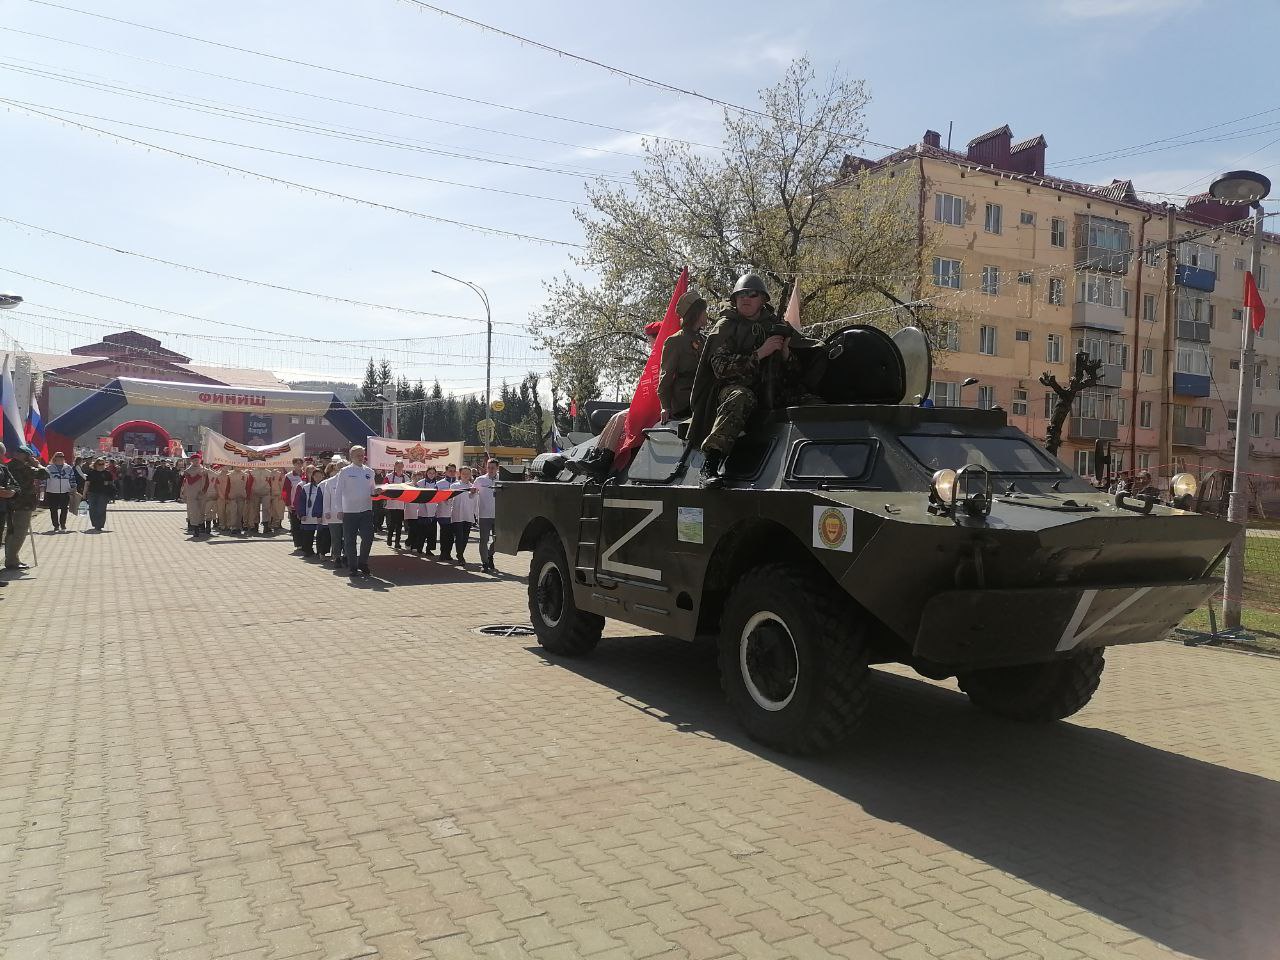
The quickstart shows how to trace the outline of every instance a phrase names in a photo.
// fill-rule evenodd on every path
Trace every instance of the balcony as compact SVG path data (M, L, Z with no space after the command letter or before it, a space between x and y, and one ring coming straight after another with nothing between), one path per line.
M1099 369L1099 381L1098 386L1113 389L1122 388L1125 384L1125 373L1124 368L1117 364L1104 364Z
M1178 372L1173 373L1173 393L1178 396L1195 397L1210 397L1210 376Z
M1070 434L1075 439L1095 439L1114 440L1118 438L1118 420L1073 417L1070 421Z
M1204 268L1178 263L1175 270L1175 280L1177 285L1200 291L1210 293L1214 292L1216 280L1216 275L1215 271Z
M1131 252L1123 252L1097 246L1086 245L1076 246L1076 259L1075 264L1078 269L1094 270L1117 274L1128 274Z
M1176 329L1178 340L1202 343L1209 343L1211 328L1209 322L1178 319Z
M1174 424L1172 428L1173 434L1172 442L1176 446L1199 448L1205 448L1207 437L1207 432L1204 428L1188 426L1182 426Z
M1073 304L1071 326L1072 330L1083 329L1090 329L1118 335L1123 334L1125 327L1125 316L1120 308L1080 301Z

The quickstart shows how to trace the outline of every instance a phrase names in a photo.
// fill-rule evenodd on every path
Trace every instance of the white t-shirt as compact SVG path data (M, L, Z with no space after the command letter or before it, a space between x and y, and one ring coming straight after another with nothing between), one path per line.
M489 479L489 474L475 478L474 487L481 492L476 494L476 517L482 520L491 520L496 516L494 498L494 487L498 481Z
M335 501L334 484L336 474L321 481L320 488L323 501L323 514L322 519L325 524L339 523L336 516L337 508Z
M453 497L447 504L451 509L451 522L465 522L476 523L476 505L478 494L463 492ZM449 489L454 491L469 491L473 490L472 484L460 480L451 484Z
M401 484L408 483L410 478L405 473L389 473L385 482L388 484ZM393 500L385 500L384 505L385 509L401 511L405 510L405 505L403 501Z
M335 511L345 514L354 514L372 511L372 496L375 485L374 471L366 465L349 464L334 476Z

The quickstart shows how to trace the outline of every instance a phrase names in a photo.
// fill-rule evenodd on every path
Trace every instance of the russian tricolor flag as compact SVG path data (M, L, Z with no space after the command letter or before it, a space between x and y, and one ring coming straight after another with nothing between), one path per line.
M44 423L38 405L37 398L33 394L24 433L27 443L36 450L41 461L47 463L49 459L49 452Z
M9 355L6 355L3 366L0 370L0 426L2 426L2 440L7 450L12 451L25 442L23 425L19 411L14 383L9 367Z

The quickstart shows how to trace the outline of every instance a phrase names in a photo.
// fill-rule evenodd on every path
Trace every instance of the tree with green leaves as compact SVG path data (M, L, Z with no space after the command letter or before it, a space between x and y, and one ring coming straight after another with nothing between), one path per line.
M634 188L599 181L588 189L589 206L576 212L585 234L584 249L570 270L546 285L546 299L531 318L530 328L553 359L553 379L579 406L601 394L603 384L633 383L649 354L643 325L662 316L681 268L689 266L691 280L712 304L727 295L738 275L751 269L765 278L780 312L798 277L806 332L821 335L849 316L878 311L867 320L890 329L912 323L933 330L942 313L908 306L917 296L930 241L918 215L920 180L912 165L887 170L851 161L865 131L864 114L869 98L863 82L836 75L820 83L807 59L796 60L778 84L761 92L761 114L724 113L723 151L716 154L673 140L645 141L643 166L633 174Z

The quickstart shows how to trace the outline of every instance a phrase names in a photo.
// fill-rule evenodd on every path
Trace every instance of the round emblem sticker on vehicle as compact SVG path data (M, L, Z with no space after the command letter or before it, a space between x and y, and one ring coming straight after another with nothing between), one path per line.
M852 508L829 506L815 506L814 513L813 546L820 549L838 550L852 553L852 540L850 535L852 524Z

